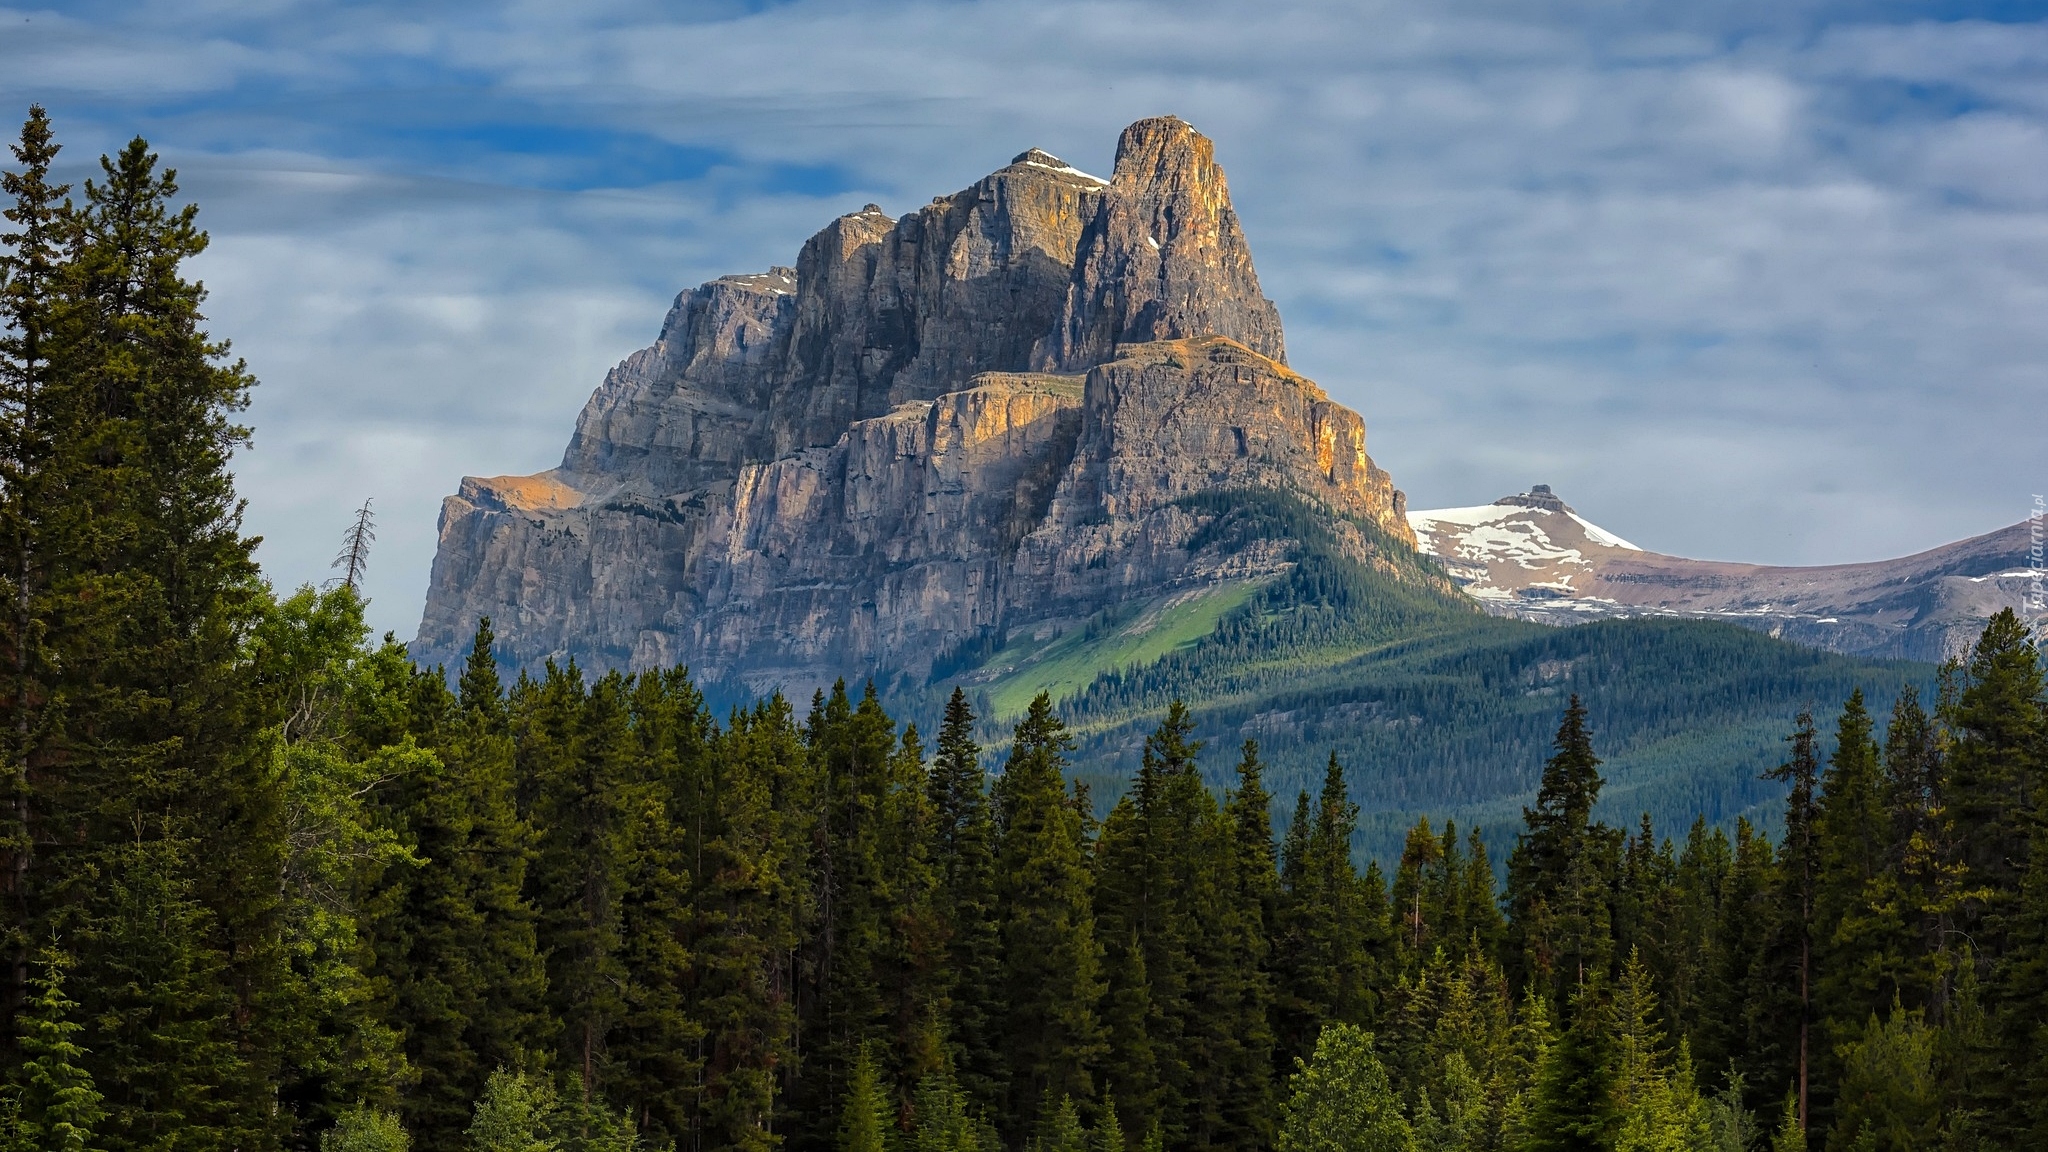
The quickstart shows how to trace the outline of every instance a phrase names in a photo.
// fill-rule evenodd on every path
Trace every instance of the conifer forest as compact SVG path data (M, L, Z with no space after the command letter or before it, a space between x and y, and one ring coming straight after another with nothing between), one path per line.
M2048 1146L2048 699L2035 640L2009 610L1934 685L1870 707L1860 690L1809 716L1787 699L1782 829L1601 823L1601 732L1575 697L1562 706L1537 797L1512 827L1416 823L1397 859L1359 860L1354 786L1335 754L1319 789L1272 796L1257 743L1203 748L1178 702L1145 738L1141 769L1112 803L1070 773L1071 717L1043 693L998 742L960 690L930 731L896 721L871 685L715 710L684 669L590 676L573 666L501 671L486 620L461 668L416 667L401 643L369 636L355 584L273 590L255 563L229 466L254 378L205 327L202 291L183 268L207 243L171 172L137 139L75 189L51 182L57 146L39 109L25 125L6 176L5 341L0 361L0 1147L9 1152L203 1152L241 1150L553 1152L1222 1152L2040 1149ZM1202 774L1219 760L1235 781L1218 794Z

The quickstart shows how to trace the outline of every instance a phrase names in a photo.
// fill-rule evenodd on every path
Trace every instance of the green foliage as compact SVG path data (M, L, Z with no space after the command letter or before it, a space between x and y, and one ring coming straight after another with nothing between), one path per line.
M886 1152L893 1123L888 1098L871 1046L863 1045L854 1061L840 1108L835 1147L838 1152Z
M52 1152L86 1152L96 1146L95 1128L105 1117L104 1099L82 1062L87 1053L75 1039L84 1026L74 1019L80 1007L64 991L64 973L71 960L53 948L45 948L40 957L40 972L34 983L35 996L18 1016L18 1042L22 1063L13 1080L17 1086L8 1103L11 1147Z
M562 1147L551 1129L557 1106L555 1091L544 1079L501 1069L490 1074L480 1099L475 1104L472 1121L465 1134L472 1152L555 1152Z
M1408 1152L1415 1147L1415 1136L1385 1070L1375 1052L1371 1034L1346 1024L1334 1023L1325 1028L1316 1043L1313 1057L1300 1066L1290 1085L1290 1096L1284 1108L1277 1144L1278 1152Z
M1004 959L1005 1041L1011 1075L1009 1116L1030 1115L1044 1099L1095 1098L1095 1074L1106 1044L1096 1006L1102 999L1101 950L1096 937L1084 815L1067 790L1064 770L1069 743L1064 725L1054 716L1049 698L1041 693L1016 728L1008 761L994 791L1000 840L996 896Z
M1937 1063L1938 1033L1927 1026L1921 1012L1904 1010L1896 1004L1882 1022L1872 1013L1861 1035L1840 1047L1842 1073L1830 1146L1868 1147L1876 1152L1898 1152L1939 1146L1941 1135L1942 1103Z
M2048 1138L2048 716L2039 650L2015 615L1999 616L1925 709L1910 667L1844 661L1696 622L1639 620L1552 631L1476 615L1423 557L1289 495L1226 493L1189 498L1198 550L1281 540L1292 569L1141 620L1101 617L1033 652L1041 673L1071 656L1093 680L1063 703L1033 694L988 785L969 692L912 703L938 733L933 756L875 691L819 693L803 722L778 694L717 715L684 669L587 677L572 664L500 679L488 620L454 679L368 637L353 587L274 595L256 573L227 468L250 378L201 327L201 289L179 270L206 242L144 143L107 158L77 203L48 180L56 144L38 110L16 146L0 311L0 1123L0 1152L433 1149L946 1152L1252 1152L1257 1149L1743 1149L1789 1086L1772 1148L2019 1150ZM1756 779L1796 700L1847 698L1829 743L1804 715L1772 780ZM1494 869L1517 808L1523 817L1501 901ZM1298 795L1276 852L1270 792ZM1880 751L1867 701L1894 696Z
M409 1152L411 1139L396 1113L360 1107L341 1112L333 1128L321 1134L319 1147L321 1152Z

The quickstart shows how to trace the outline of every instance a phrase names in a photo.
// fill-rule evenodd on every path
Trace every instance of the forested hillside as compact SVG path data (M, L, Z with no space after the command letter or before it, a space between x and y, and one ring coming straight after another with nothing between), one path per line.
M1796 711L1842 700L1859 685L1884 707L1904 688L1932 689L1934 666L1845 656L1786 644L1730 624L1680 619L1611 620L1566 629L1483 615L1445 579L1435 564L1355 518L1347 526L1370 547L1364 558L1345 550L1330 527L1344 517L1279 492L1225 491L1182 502L1210 519L1201 534L1238 548L1284 546L1293 562L1284 576L1258 585L1225 590L1160 613L1137 604L1089 622L1044 646L1017 639L945 664L931 687L918 693L880 673L885 699L928 727L938 718L952 679L967 684L988 741L998 744L1034 694L1047 690L1076 737L1075 772L1108 798L1121 793L1135 771L1143 741L1175 700L1189 706L1200 737L1219 747L1257 738L1277 789L1313 788L1333 750L1348 768L1362 817L1357 847L1367 857L1398 854L1406 829L1421 813L1496 830L1514 822L1533 788L1562 699L1579 694L1601 731L1614 782L1602 815L1631 822L1646 811L1661 825L1686 825L1697 815L1730 829L1739 816L1774 829L1783 789L1759 776L1777 761L1779 736ZM1166 645L1145 644L1172 629L1174 611L1194 624ZM1214 788L1228 787L1227 763L1211 760L1206 778ZM713 685L712 694L737 703L747 697Z
M1897 679L1866 682L1895 700L1873 713L1846 664L1822 722L1797 721L1773 766L1781 830L1602 817L1601 731L1571 688L1597 689L1647 632L1586 631L1587 671L1525 700L1554 738L1518 751L1539 780L1534 804L1486 833L1508 851L1503 875L1466 825L1417 820L1399 850L1360 866L1351 746L1334 739L1314 788L1275 788L1257 742L1204 747L1175 680L1102 679L1070 714L1162 698L1122 795L1104 812L1074 769L1075 727L1039 692L985 756L973 697L957 689L921 731L860 686L715 710L683 669L587 677L572 664L501 677L486 621L461 668L419 667L394 640L372 641L351 584L277 594L256 569L228 468L251 378L203 328L202 291L180 271L206 240L144 142L133 142L75 195L48 182L54 146L38 111L14 152L0 362L0 930L0 1149L622 1152L656 1148L876 1152L1188 1152L1221 1149L2024 1149L2048 1141L2048 708L2039 651L2009 611L1927 697ZM1521 674L1504 649L1418 646L1410 668L1422 707L1433 670L1459 684ZM1246 622L1313 632L1334 581L1308 598L1221 621L1218 645ZM1686 739L1685 709L1648 698L1657 739ZM1708 683L1758 654L1731 641L1695 670Z

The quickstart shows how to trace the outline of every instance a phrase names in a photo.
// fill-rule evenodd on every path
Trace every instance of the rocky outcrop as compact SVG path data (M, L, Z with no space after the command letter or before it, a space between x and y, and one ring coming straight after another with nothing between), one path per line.
M503 655L521 664L572 657L588 668L690 664L702 675L795 686L883 667L916 675L962 642L1021 624L1058 627L1123 599L1269 573L1288 562L1281 547L1224 555L1196 544L1203 519L1184 498L1220 488L1277 488L1411 542L1400 493L1366 455L1364 422L1286 366L1279 318L1259 285L1209 140L1173 117L1138 122L1122 135L1113 179L1104 182L1034 148L971 187L894 220L872 205L836 220L806 243L794 267L716 280L678 296L656 343L617 366L584 408L560 468L532 477L468 478L446 502L417 658L453 661L482 615L492 617Z
M1408 513L1423 551L1436 556L1459 584L1491 612L1542 622L1567 624L1612 617L1675 616L1725 620L1797 642L1850 654L1938 661L1967 652L1990 616L2007 607L2030 619L2031 537L2027 522L1910 556L1869 563L1794 568L1698 560L1648 552L1586 521L1547 488L1540 485L1491 505Z

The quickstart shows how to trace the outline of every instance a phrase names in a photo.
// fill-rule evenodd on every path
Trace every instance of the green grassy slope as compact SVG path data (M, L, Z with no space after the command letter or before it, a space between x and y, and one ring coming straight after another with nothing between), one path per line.
M1780 791L1757 777L1782 756L1781 738L1802 706L1826 717L1859 684L1881 709L1904 683L1932 680L1926 665L1844 657L1791 645L1731 625L1670 619L1607 621L1563 629L1484 616L1428 560L1358 524L1369 554L1340 547L1327 513L1280 493L1212 493L1189 504L1211 518L1196 546L1236 547L1260 538L1292 541L1293 571L1267 583L1227 585L1181 601L1137 605L1045 641L1012 641L963 677L993 720L992 737L1041 689L1052 693L1080 739L1076 767L1106 805L1134 771L1144 736L1174 697L1186 698L1198 716L1209 779L1224 786L1243 738L1258 738L1283 821L1299 788L1314 788L1334 750L1364 811L1358 847L1364 855L1398 855L1402 831L1419 815L1484 826L1498 850L1508 843L1534 786L1568 693L1585 697L1609 783L1602 799L1605 819L1633 824L1645 810L1666 833L1680 834L1696 813L1729 825L1740 814L1770 824Z

